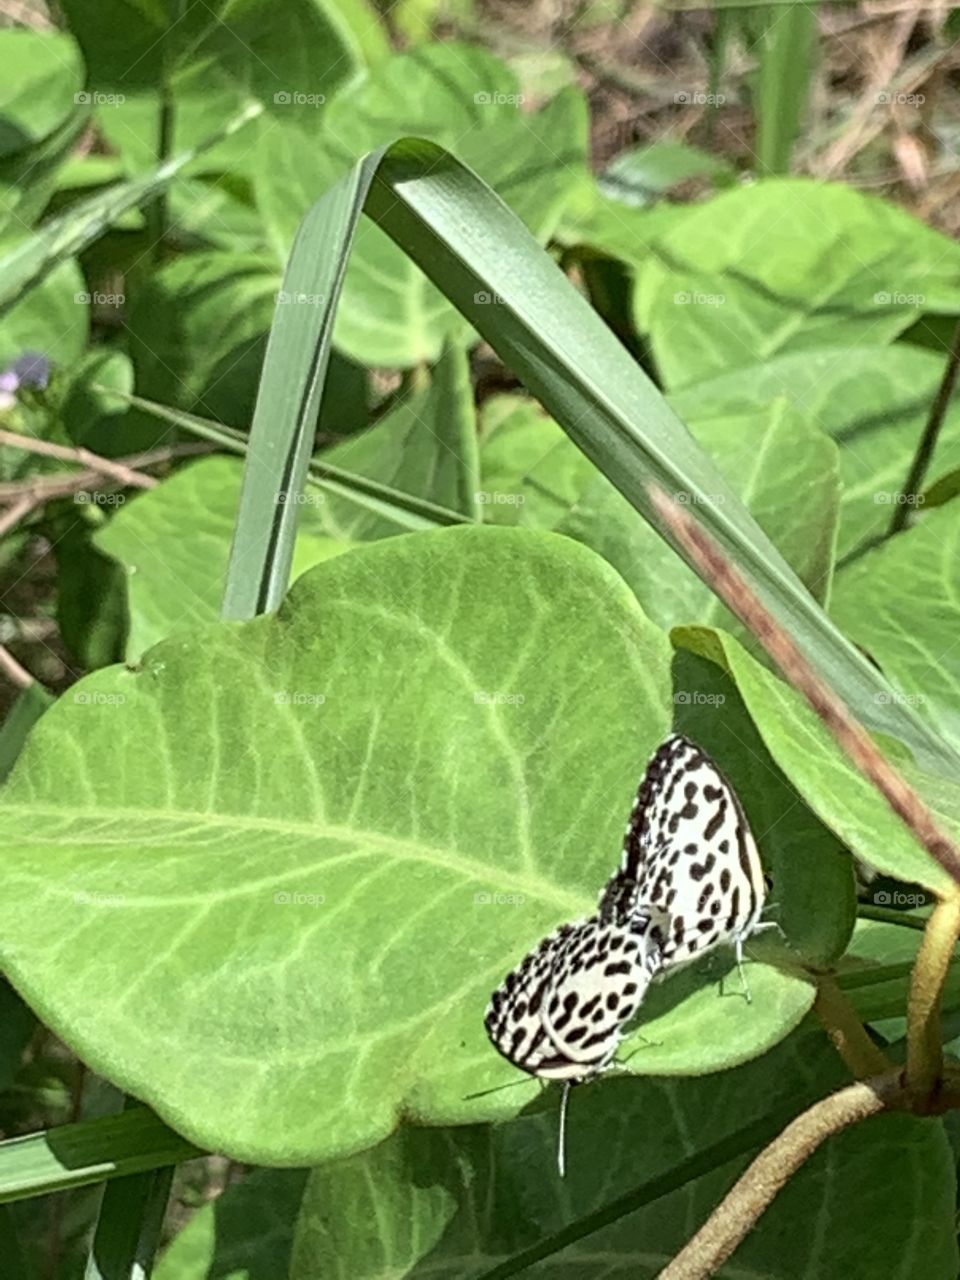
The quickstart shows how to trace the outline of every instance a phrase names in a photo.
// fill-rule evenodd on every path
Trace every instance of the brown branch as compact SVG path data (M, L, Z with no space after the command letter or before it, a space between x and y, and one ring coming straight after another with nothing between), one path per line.
M941 827L922 798L879 751L862 725L856 720L839 697L814 670L791 637L777 621L716 542L686 510L671 500L658 486L650 485L648 489L653 506L672 535L685 551L704 580L759 641L791 685L802 694L859 772L876 788L919 843L956 883L960 884L960 849Z
M55 499L67 497L90 488L99 482L109 486L126 485L127 481L116 478L103 471L88 467L82 471L50 475L32 476L25 481L0 484L0 502L12 502L10 508L0 516L0 536L8 532L34 510ZM205 455L215 451L209 443L190 441L171 446L163 446L112 462L100 459L123 474L139 474L137 469L191 454ZM142 476L142 480L150 483L139 487L149 487L157 483L154 477ZM50 449L44 448L30 451L48 454ZM0 437L9 433L0 432Z
M834 1046L855 1078L862 1079L889 1072L893 1065L869 1036L852 1005L831 974L822 974L817 977L817 993L814 1010Z
M82 447L64 446L18 433L0 429L0 445L20 449L24 451L82 465L89 470L108 477L127 487L151 488L158 482L154 477L142 474L122 462L103 458Z
M36 504L34 500L28 496L23 496L13 503L9 509L0 516L0 537L4 536L18 524L33 509Z
M17 688L26 689L35 683L35 678L18 661L5 646L0 645L0 669L11 681Z
M689 1242L659 1274L658 1280L704 1280L713 1275L742 1241L791 1176L812 1156L827 1138L862 1120L886 1110L905 1105L905 1093L898 1069L851 1085L816 1103L790 1123L776 1139L756 1158Z

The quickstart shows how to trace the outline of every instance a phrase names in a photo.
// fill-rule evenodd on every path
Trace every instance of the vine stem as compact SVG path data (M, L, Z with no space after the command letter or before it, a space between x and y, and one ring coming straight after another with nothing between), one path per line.
M894 1070L850 1085L816 1103L790 1123L754 1160L696 1234L659 1274L657 1280L704 1280L713 1275L741 1242L790 1177L810 1158L827 1138L871 1116L906 1104L907 1093L902 1083L900 1069Z
M940 1016L943 986L960 932L960 891L940 901L934 908L929 918L913 969L908 1005L907 1050L907 1086L918 1105L929 1099L940 1084L943 1074L943 1054Z
M814 1010L832 1043L855 1078L860 1079L881 1075L891 1070L893 1065L869 1036L852 1005L831 974L818 975Z

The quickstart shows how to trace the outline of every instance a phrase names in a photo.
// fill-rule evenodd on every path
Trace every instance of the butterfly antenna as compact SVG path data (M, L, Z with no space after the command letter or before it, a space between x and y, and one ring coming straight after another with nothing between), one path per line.
M557 1154L558 1172L562 1179L565 1175L566 1120L569 1094L572 1082L568 1081L564 1085L561 1099L559 1125L558 1150Z

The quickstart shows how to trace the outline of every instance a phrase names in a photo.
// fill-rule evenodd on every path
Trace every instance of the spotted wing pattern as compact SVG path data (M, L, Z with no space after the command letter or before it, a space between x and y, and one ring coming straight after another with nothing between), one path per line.
M626 1024L634 1017L659 962L656 944L646 921L639 917L626 926L592 917L577 924L566 924L544 939L509 975L493 995L486 1011L485 1026L492 1043L513 1065L542 1078L579 1082L599 1073L612 1061Z
M674 734L661 745L647 767L627 826L621 867L608 883L600 901L600 918L621 924L635 915L654 921L664 970L684 963L722 943L733 942L739 948L758 923L765 897L765 881L756 845L736 793L707 754L684 736Z

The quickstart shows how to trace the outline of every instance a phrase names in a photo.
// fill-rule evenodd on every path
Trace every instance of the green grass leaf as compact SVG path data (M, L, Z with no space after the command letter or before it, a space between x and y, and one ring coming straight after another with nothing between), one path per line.
M837 447L778 399L754 413L713 417L704 415L689 419L689 430L813 596L823 602L830 584L839 492ZM571 513L556 527L602 554L632 586L647 615L663 627L698 621L720 625L742 636L742 626L711 591L605 477L598 477L585 491ZM719 494L692 508L697 515L712 501L724 502L726 494ZM691 496L681 490L677 500L685 505Z
M242 462L231 457L211 457L185 465L156 488L134 497L94 536L97 547L122 565L126 574L129 629L126 641L126 659L137 662L146 650L173 632L196 628L217 619L223 594L231 540L242 481ZM292 565L293 579L318 562L348 550L351 543L329 536L322 513L324 495L312 489L305 496Z
M303 482L343 265L364 208L438 284L591 459L652 520L648 488L652 480L671 493L682 491L697 505L706 524L822 672L871 727L899 737L930 767L955 771L957 755L904 705L876 699L889 690L878 674L831 624L623 347L509 211L474 174L435 145L408 138L366 158L348 179L324 197L304 220L287 269L284 287L329 298L324 312L298 325L279 314L268 351L250 448L255 459L238 526L234 555L259 567L256 588L230 595L230 615L243 617L279 603L288 576L285 566L274 563L271 549L283 531L274 520L279 492L298 492Z

